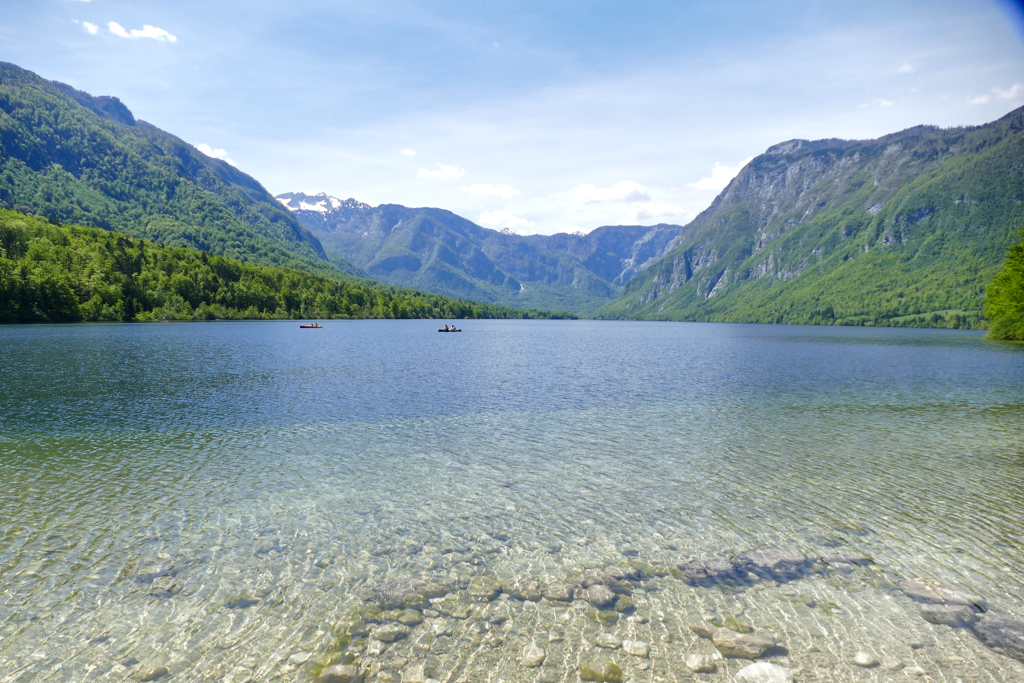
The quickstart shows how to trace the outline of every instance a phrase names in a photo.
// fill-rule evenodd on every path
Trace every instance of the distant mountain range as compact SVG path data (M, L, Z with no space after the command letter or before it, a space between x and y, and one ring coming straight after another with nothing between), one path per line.
M663 224L652 226L605 226L586 234L524 235L484 228L450 212L435 208L411 208L390 204L372 207L352 199L343 200L323 193L314 195L291 192L276 196L320 241L328 255L337 255L364 269L373 278L399 285L504 305L581 312L591 311L619 296L624 284L661 257L680 235L680 226Z
M702 214L687 225L605 226L586 234L524 235L486 229L443 209L387 204L375 207L322 194L285 193L275 199L252 177L141 120L116 98L92 96L7 63L0 63L0 207L71 223L114 230L169 245L188 246L262 265L291 267L327 276L369 276L393 284L501 305L570 311L608 318L843 324L977 326L985 290L1024 223L1024 107L983 126L944 129L922 125L872 141L794 140L775 145L749 163Z
M946 129L920 126L870 141L795 140L776 145L749 163L702 214L683 228L672 249L628 283L622 296L601 309L600 317L685 320L906 325L952 320L972 325L979 321L985 290L1024 223L1024 107L984 126Z
M202 154L195 147L135 117L116 97L94 97L62 83L51 82L14 65L0 62L0 206L31 214L39 214L58 222L80 224L114 230L171 245L188 246L264 265L287 265L322 274L363 273L340 258L329 263L320 243L254 179L225 162Z

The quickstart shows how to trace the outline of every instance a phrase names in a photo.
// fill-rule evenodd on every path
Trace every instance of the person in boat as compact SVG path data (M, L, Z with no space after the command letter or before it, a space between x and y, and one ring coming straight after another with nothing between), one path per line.
M445 323L444 331L449 331L449 326L446 324Z

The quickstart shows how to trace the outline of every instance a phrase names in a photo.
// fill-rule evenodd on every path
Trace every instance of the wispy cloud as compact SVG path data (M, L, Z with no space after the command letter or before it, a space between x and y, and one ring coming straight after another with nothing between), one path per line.
M535 227L535 223L517 216L508 211L496 210L482 213L479 218L480 224L494 228L504 228L514 231Z
M687 185L698 190L710 190L721 191L739 172L739 171L751 161L753 157L749 157L734 167L729 167L719 162L715 163L711 171L711 175Z
M579 184L573 190L572 203L568 210L572 212L577 211L589 204L608 202L627 202L650 201L650 197L644 186L636 182L627 180L618 182L608 188L599 188L591 184Z
M117 36L128 39L136 39L147 38L156 40L162 42L177 42L177 37L171 34L166 30L146 24L142 29L133 29L129 31L116 22L108 22L108 28L111 33Z
M478 196L497 196L507 199L520 194L520 191L508 185L496 184L475 184L473 185L460 187L460 191Z
M88 22L83 22L76 19L72 19L73 23L82 26L83 29L91 35L97 35L99 27L95 24ZM81 0L84 1L90 1L88 0Z
M639 202L630 207L628 215L630 222L637 223L644 223L650 221L656 221L660 219L677 217L686 215L686 212L680 207L667 203L643 202Z
M914 73L915 69L910 63L906 63L899 67L898 72L900 74L909 74Z
M212 148L205 143L200 143L196 148L205 155L214 158L226 161L227 163L234 164L233 160L230 159L226 150L220 148L216 149Z
M987 104L993 101L1012 101L1024 99L1024 84L1016 83L1006 89L995 87L988 93L969 98L968 103L974 105L980 105Z
M877 98L868 103L866 103L859 105L859 108L864 109L872 107L889 108L894 106L895 102L892 100Z
M435 178L447 180L463 176L466 170L458 166L445 165L438 163L435 164L438 168L434 170L426 169L420 169L418 176L422 178Z
M406 148L406 149L401 150L401 154L407 156L414 156L417 154L414 150Z

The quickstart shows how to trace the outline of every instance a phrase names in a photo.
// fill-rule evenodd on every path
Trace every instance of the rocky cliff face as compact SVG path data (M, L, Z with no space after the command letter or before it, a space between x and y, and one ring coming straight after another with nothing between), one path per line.
M948 301L931 290L941 283L929 282L929 296L936 301L897 302L880 311L856 304L856 292L835 292L835 280L856 278L859 286L870 287L891 276L888 267L910 272L928 265L927 279L935 280L942 260L976 271L971 287L985 286L976 273L990 270L1001 261L1002 248L1012 242L1012 222L1022 216L1022 122L1024 110L1020 109L994 123L974 128L940 129L923 125L872 141L795 140L775 145L749 163L703 213L682 229L676 246L627 286L623 298L602 311L610 317L667 317L677 319L767 319L768 310L751 302L773 303L770 321L792 310L793 322L810 321L809 313L825 307L806 299L851 301L840 305L847 317L898 317L929 312L928 306L980 310L980 294L961 292ZM869 263L879 272L867 273Z
M321 240L326 251L343 257L364 268L373 277L391 283L451 295L514 306L526 306L580 312L593 309L617 296L626 282L661 257L679 235L679 226L606 226L588 234L524 235L486 229L450 212L434 208L410 208L398 205L371 207L351 199L344 200L324 194L285 193L276 198Z

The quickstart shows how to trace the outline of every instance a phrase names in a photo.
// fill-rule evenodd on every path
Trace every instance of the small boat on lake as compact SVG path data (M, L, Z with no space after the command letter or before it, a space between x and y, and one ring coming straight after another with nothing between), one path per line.
M453 329L439 329L438 332L460 332L463 330L459 329L451 328Z
M304 325L300 324L300 328L309 329L319 329L323 327L317 323L312 323L314 324Z

